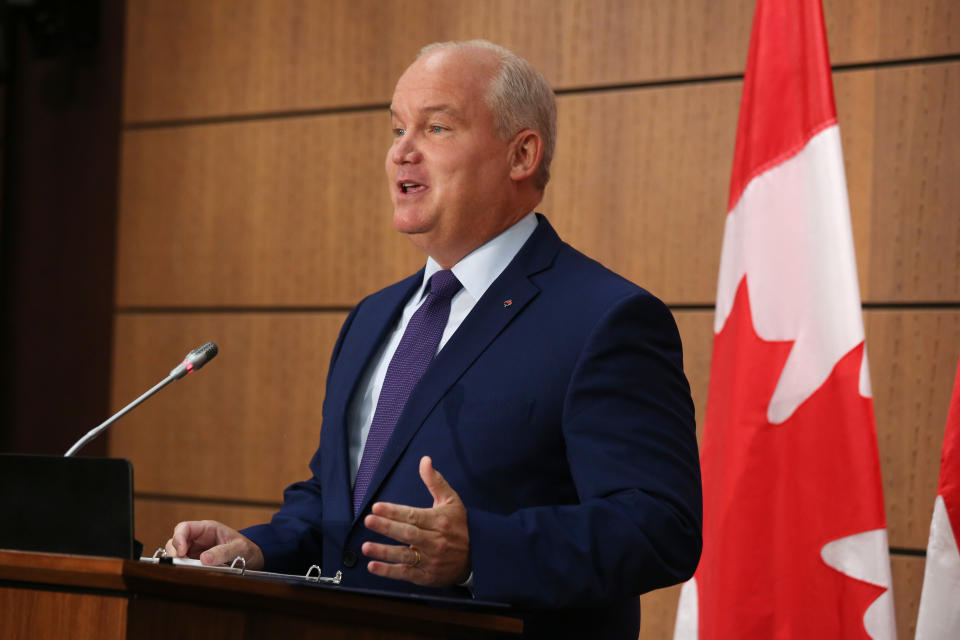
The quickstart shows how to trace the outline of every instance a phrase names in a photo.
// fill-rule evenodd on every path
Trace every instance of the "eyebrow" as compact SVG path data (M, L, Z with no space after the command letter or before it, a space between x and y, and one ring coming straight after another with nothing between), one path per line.
M436 105L429 105L418 109L418 113L424 114L445 113L459 120L463 120L463 116L459 110L452 106L447 104L440 104ZM390 115L393 117L398 117L392 107L389 108Z

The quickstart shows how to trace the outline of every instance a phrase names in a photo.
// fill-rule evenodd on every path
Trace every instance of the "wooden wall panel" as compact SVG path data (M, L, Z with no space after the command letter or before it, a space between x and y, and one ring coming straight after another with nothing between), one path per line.
M420 267L423 256L393 231L382 163L389 140L387 116L374 112L132 131L124 135L118 250L117 305L122 306L248 305L259 306L347 305ZM560 98L560 136L552 180L541 208L569 242L672 303L711 304L714 297L741 83L725 82L571 95ZM960 236L960 182L952 180L952 167L960 165L960 120L948 117L960 104L960 63L837 73L835 81L846 161L861 284L864 300L960 299ZM928 107L904 107L904 96L920 94Z
M823 0L832 64L845 64L947 55L957 53L960 49L956 34L960 28L960 15L953 0L912 0L905 2L901 0Z
M702 433L709 382L710 367L712 356L714 312L701 310L675 310L674 315L682 340L684 356L684 369L690 385L695 408L698 442L702 442Z
M914 638L925 564L925 559L921 557L901 555L893 555L891 559L895 612L897 627L897 637L906 640Z
M672 640L676 617L677 608L681 586L677 586L656 590L641 596L641 625L639 640Z
M871 245L878 256L873 262L869 278L870 298L879 301L960 301L960 182L957 178L960 167L960 62L885 70L877 73L875 158L877 178L873 184L874 222L871 231Z
M118 234L116 299L119 306L352 305L365 295L417 270L425 258L392 228L390 202L382 163L391 141L387 111L127 132L124 137Z
M135 520L136 538L144 544L144 555L151 556L156 549L164 546L171 535L176 524L181 521L206 519L217 520L237 529L268 522L279 506L279 501L276 507L262 506L251 506L194 501L175 501L138 496L135 500Z
M171 385L114 426L110 438L110 455L129 458L135 467L135 490L143 493L247 500L271 503L280 501L283 487L309 476L307 464L318 443L326 371L333 346L345 313L127 314L116 317L112 405L118 409L164 377L187 351L210 339L219 344L221 352L206 368Z
M735 136L740 83L731 81L711 84L594 93L561 97L559 105L559 137L552 178L540 210L548 213L562 237L581 250L670 302L702 303L714 300L727 190Z
M128 3L125 116L127 122L315 109L388 102L394 81L422 45L433 41L484 37L512 48L538 66L558 89L743 73L754 3L750 0L683 0L667 4L626 0L480 0L455 4L441 0L332 0L325 2L261 0L206 0L132 0ZM825 11L834 64L957 53L960 16L949 0L930 0L905 3L894 0L825 0Z
M130 3L127 38L130 43L126 75L126 121L133 121L300 110L388 102L395 81L422 45L433 41L485 37L516 50L537 65L558 88L634 81L645 79L737 72L742 68L752 9L750 0L727 0L719 3L685 0L673 6L617 0L594 1L572 0L486 0L456 4L441 0L342 0L325 3L217 0L200 3L143 0ZM737 25L735 29L713 29L718 18Z
M866 330L875 404L890 544L895 547L926 548L939 471L939 464L953 380L960 354L960 309L946 310L877 310L866 313Z
M875 139L877 135L875 124L875 112L878 107L874 99L876 87L876 71L857 70L833 73L835 101L837 109L850 209L858 277L862 299L868 299L870 294L868 286L872 252L870 231L872 222L872 187L875 179L887 179L889 176L877 176L874 158Z

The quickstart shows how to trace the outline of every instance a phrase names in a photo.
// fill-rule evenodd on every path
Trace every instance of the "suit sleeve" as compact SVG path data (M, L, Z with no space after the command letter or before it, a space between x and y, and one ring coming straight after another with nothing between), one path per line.
M322 557L322 520L323 506L320 476L320 451L318 447L309 465L312 475L308 480L292 484L284 490L282 507L272 518L270 523L253 526L240 531L260 547L265 559L265 569L269 571L303 574L311 564L319 562ZM336 365L344 338L359 308L359 304L350 313L342 326L331 357L328 381L332 378L333 369Z
M641 291L620 301L594 327L575 366L564 401L562 424L568 462L580 501L574 505L530 507L506 516L468 508L468 518L475 597L537 608L584 606L632 596L689 579L698 563L702 542L702 501L693 405L682 365L682 349L676 325L668 309L652 295Z

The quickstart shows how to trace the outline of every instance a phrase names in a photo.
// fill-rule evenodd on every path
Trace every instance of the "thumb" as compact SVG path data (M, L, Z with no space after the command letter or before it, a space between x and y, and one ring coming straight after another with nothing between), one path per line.
M459 502L459 496L439 472L433 468L431 457L425 456L420 459L419 472L423 482L434 499L434 506L441 504L453 502Z
M237 556L243 556L244 544L244 539L237 539L226 543L212 547L201 554L199 558L204 565L218 566L232 563Z

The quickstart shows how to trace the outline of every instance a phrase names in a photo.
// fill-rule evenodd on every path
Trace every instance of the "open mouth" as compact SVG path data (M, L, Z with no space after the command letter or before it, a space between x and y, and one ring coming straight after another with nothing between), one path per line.
M403 181L398 183L400 189L402 193L406 194L417 193L423 191L427 188L426 186L416 182L410 181Z

